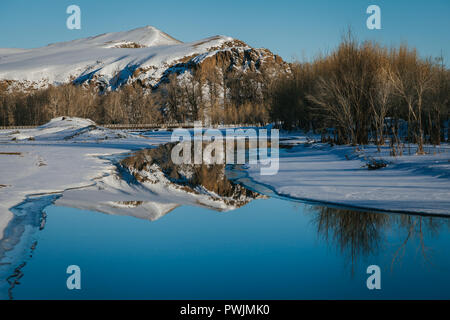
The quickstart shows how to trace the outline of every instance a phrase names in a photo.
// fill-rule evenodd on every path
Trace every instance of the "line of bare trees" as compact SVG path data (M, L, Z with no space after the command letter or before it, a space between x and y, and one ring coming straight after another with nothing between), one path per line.
M72 116L89 118L100 124L145 124L182 123L190 121L202 120L205 124L239 124L243 123L264 124L269 121L269 86L264 74L259 72L219 72L215 69L198 68L182 78L175 73L169 76L167 81L154 90L146 89L138 84L125 85L115 91L100 92L95 86L83 86L71 84L66 84L58 86L50 86L46 89L27 91L4 87L0 87L0 126L27 125L37 125L45 123L54 117L63 116Z
M310 63L297 63L292 66L293 73L277 82L272 94L271 118L288 129L297 128L320 131L329 139L341 144L366 144L372 141L381 147L387 139L393 144L399 144L401 140L416 143L418 147L418 153L424 153L423 145L427 142L437 145L445 139L444 128L448 129L450 90L450 71L446 68L442 59L421 58L415 49L411 49L404 45L399 48L386 48L372 42L359 43L349 34L343 40L338 48L328 56L320 57Z
M399 48L386 48L372 42L358 42L350 34L345 36L337 49L326 56L320 56L311 63L291 63L291 72L276 75L263 69L240 71L225 64L205 64L195 66L181 77L175 71L155 90L144 88L137 83L126 85L113 92L101 92L94 86L82 86L69 84L26 92L0 86L0 126L42 124L57 116L75 116L89 118L100 124L112 124L177 123L200 120L207 124L235 124L250 123L264 125L273 121L287 129L300 128L309 131L322 132L324 139L341 144L366 144L374 141L379 147L389 141L395 154L401 153L403 142L417 143L419 153L424 153L424 143L438 144L448 138L449 103L450 97L450 71L445 65L443 59L421 58L416 50L403 45Z
M176 73L170 75L167 82L156 92L166 120L176 122L184 122L188 120L200 120L208 124L240 124L244 123L265 124L269 122L270 96L271 79L264 72L246 71L225 71L225 66L213 67L207 65L196 68L186 77L179 79Z
M154 101L152 95L145 94L141 87L127 86L117 91L101 94L93 87L83 87L70 84L51 86L45 89L26 92L22 90L6 89L0 90L0 126L27 125L41 125L54 118L62 115L89 118L101 124L127 124L150 123L158 123L162 121L162 115Z

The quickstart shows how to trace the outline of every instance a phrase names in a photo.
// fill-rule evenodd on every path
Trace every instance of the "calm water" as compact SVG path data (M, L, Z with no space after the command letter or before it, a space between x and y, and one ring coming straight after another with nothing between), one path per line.
M361 299L450 298L450 219L340 210L274 198L254 201L235 211L224 213L182 205L154 223L130 217L114 216L51 205L46 207L46 223L44 228L33 233L33 250L19 270L20 279L10 293L14 299ZM82 274L82 291L69 291L66 287L66 267L74 264L80 266ZM366 286L367 267L374 264L380 266L382 271L382 291L369 291Z

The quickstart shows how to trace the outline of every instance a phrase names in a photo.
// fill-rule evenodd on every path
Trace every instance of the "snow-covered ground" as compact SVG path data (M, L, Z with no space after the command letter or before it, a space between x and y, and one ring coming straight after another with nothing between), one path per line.
M65 190L95 185L95 179L112 174L116 170L111 162L100 157L149 147L170 141L171 132L162 131L151 137L143 137L126 133L122 131L113 131L98 127L89 120L73 118L58 118L43 126L36 129L16 130L0 130L0 239L2 239L4 230L12 218L11 208L22 202L29 196L39 194L59 193Z
M172 132L164 131L147 132L145 136L120 130L110 130L99 127L89 120L73 118L58 118L43 126L33 129L0 131L0 240L13 215L11 209L31 196L56 193L64 195L57 200L57 204L86 208L112 214L125 214L152 220L157 219L181 203L205 206L219 210L230 209L229 205L216 200L210 195L195 195L171 186L169 182L136 186L118 179L117 168L107 157L170 142ZM295 198L374 209L435 214L450 214L450 146L446 144L438 148L427 147L428 154L424 156L410 155L407 149L402 157L391 157L387 146L380 153L372 146L357 150L349 146L331 146L324 144L308 144L304 135L293 136L281 134L282 144L291 143L297 144L292 149L281 149L280 170L275 176L261 176L258 166L248 168L248 176L255 181L268 186L279 194ZM365 166L372 159L384 159L389 165L385 168L371 171Z
M172 135L171 131L159 130L142 134L129 132L122 130L111 130L100 127L90 120L77 118L59 117L46 124L34 129L8 130L0 130L0 241L4 236L4 231L13 217L12 209L31 197L53 194L63 194L56 201L56 205L66 206L118 215L127 215L148 220L156 220L181 204L206 207L220 211L226 211L234 209L240 205L239 201L220 196L199 187L198 192L190 191L171 182L156 168L152 168L152 173L144 172L139 174L149 175L149 182L134 183L123 176L131 173L120 172L125 168L118 168L113 159L118 156L129 152L153 147L170 142Z
M403 156L395 157L390 156L390 150L388 146L382 148L380 154L375 146L367 146L359 149L349 146L336 146L332 147L327 144L313 143L305 143L304 136L297 136L286 142L296 144L292 149L280 151L280 166L278 174L271 176L261 176L258 166L251 166L248 171L249 176L253 181L266 185L280 195L301 199L364 208L391 211L423 213L446 215L450 215L450 148L448 144L438 147L427 146L425 150L430 153L424 156L414 155L416 147L406 148ZM376 170L368 170L367 164L374 161L386 162L388 167Z

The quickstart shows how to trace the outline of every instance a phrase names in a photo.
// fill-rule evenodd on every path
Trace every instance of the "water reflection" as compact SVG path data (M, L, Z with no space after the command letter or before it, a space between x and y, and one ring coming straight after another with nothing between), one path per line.
M344 255L351 266L353 272L359 260L372 256L376 256L388 246L388 233L393 233L400 238L400 244L389 244L394 245L395 249L391 259L391 270L403 260L408 244L415 246L416 251L420 253L424 263L432 264L432 248L427 245L427 240L439 236L441 229L450 227L450 219L439 217L431 217L409 215L359 211L352 209L346 209L322 206L310 206L307 211L312 215L312 222L316 229L318 236Z
M339 208L322 205L309 205L299 202L288 202L298 207L297 214L293 220L282 220L288 217L276 214L278 209L271 207L270 190L259 188L259 192L255 192L253 187L245 187L245 175L242 175L242 168L236 167L228 176L224 165L176 165L171 162L169 155L174 145L169 144L155 149L139 151L115 163L117 169L110 175L96 180L94 185L87 188L64 191L63 196L47 196L31 199L12 209L14 216L0 241L0 296L12 298L14 288L23 276L23 269L37 245L35 234L45 226L44 208L54 202L58 206L68 207L117 215L124 215L152 221L161 219L167 214L180 206L199 207L222 212L243 208L254 200L264 198L270 203L262 210L270 216L269 223L294 223L293 241L300 239L297 232L310 231L311 225L315 235L344 258L353 273L361 260L372 257L388 257L392 270L401 263L406 253L412 250L418 252L425 265L433 265L433 248L429 241L449 232L450 219L437 217L362 211L354 209ZM248 223L253 225L260 223L259 217L250 219L234 215L233 225L238 224L243 227ZM296 224L304 220L309 221L310 225L297 230ZM170 227L176 229L181 220L173 219ZM136 245L131 235L126 245ZM268 258L272 260L272 253L268 253ZM266 234L259 236L265 241ZM60 239L63 246L66 239ZM245 234L235 234L238 238ZM93 240L92 247L97 244ZM442 245L437 249L442 250Z
M35 238L36 233L45 227L46 216L43 210L55 200L58 196L53 195L49 196L45 196L30 198L11 209L14 215L4 232L3 236L0 240L0 299L8 297L9 299L13 298L12 292L15 286L20 283L19 281L23 276L22 270L32 255L37 246L37 242Z
M431 217L404 215L398 215L391 218L393 221L399 228L404 230L406 234L402 243L398 247L392 259L391 270L397 262L399 264L406 251L406 246L411 242L417 239L417 252L420 252L424 262L433 265L432 254L432 248L427 245L426 242L427 238L438 237L442 229L450 227L450 219L446 218Z
M127 180L134 180L142 184L165 185L169 184L173 187L191 194L204 195L215 198L223 202L232 209L238 208L261 196L261 194L250 190L239 184L229 180L226 174L226 164L176 164L171 160L172 149L178 144L174 143L170 143L153 149L147 149L136 152L127 158L120 161L120 172L126 172L126 176L131 177Z

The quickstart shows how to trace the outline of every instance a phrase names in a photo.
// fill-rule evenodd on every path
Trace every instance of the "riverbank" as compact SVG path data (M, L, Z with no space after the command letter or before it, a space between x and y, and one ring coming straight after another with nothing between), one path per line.
M0 239L2 239L4 230L13 216L11 209L26 199L30 195L42 194L61 193L69 189L76 189L94 185L96 179L110 174L116 170L111 162L101 157L141 149L168 142L170 138L170 132L160 132L151 138L134 135L121 131L114 131L98 127L92 122L88 120L75 118L58 118L47 124L36 129L14 130L0 131L0 183L2 187L0 193Z
M398 212L423 214L450 215L450 146L446 144L439 147L426 146L427 155L415 155L416 146L405 148L403 156L394 157L390 155L390 147L384 146L379 153L375 146L354 147L350 146L332 146L320 143L307 143L298 137L293 137L289 142L294 146L290 149L281 150L280 157L280 166L278 174L273 176L260 176L258 166L250 166L248 170L249 177L257 183L265 185L280 195L308 201L322 202L359 208ZM374 170L374 164L380 164L380 168Z
M305 135L280 133L281 145L292 147L280 149L280 171L274 176L261 176L259 167L253 166L248 167L248 176L256 182L264 185L281 195L298 199L376 210L439 215L448 215L450 206L450 148L448 144L436 148L429 146L425 148L428 154L423 156L415 155L413 146L400 157L391 157L387 145L379 154L374 146L357 148L349 146L331 146L327 144L313 143ZM93 188L102 177L116 175L117 167L104 157L153 147L170 142L171 131L155 131L137 134L121 130L111 130L99 127L89 120L74 118L56 118L46 125L33 129L0 131L0 169L2 173L0 179L0 238L12 217L11 208L22 202L30 195L41 194L62 193L67 190ZM374 161L387 165L377 170L369 170L368 165ZM131 190L129 198L116 201L145 201L145 199L133 199ZM114 187L116 195L121 191Z

